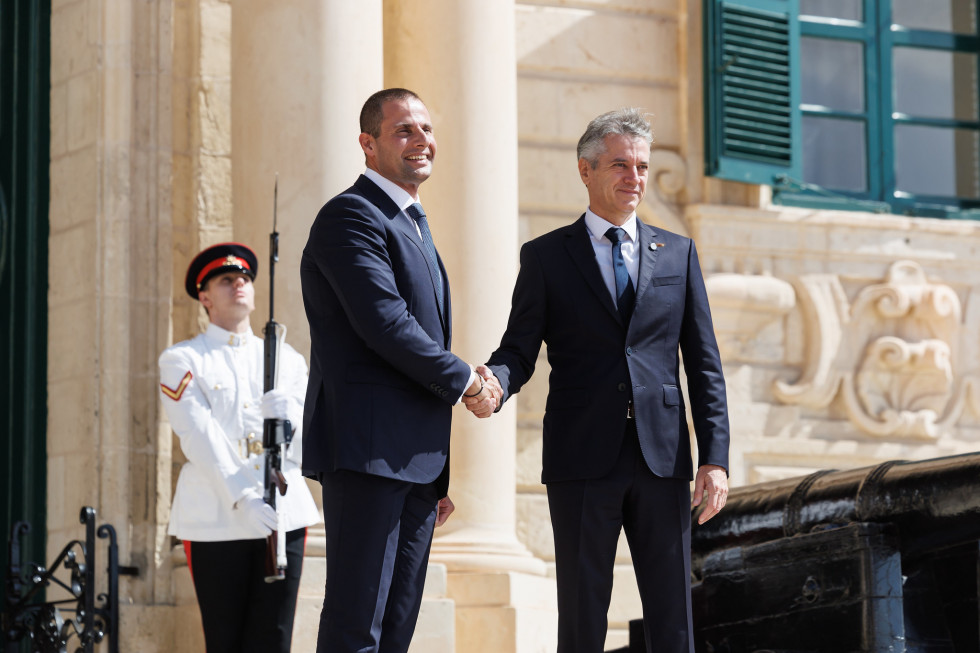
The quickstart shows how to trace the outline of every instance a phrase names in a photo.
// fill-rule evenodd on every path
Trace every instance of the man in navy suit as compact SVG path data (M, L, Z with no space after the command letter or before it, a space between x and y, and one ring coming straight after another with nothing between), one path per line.
M603 651L618 535L625 527L642 602L647 651L693 652L690 597L691 447L678 367L682 354L700 462L695 481L693 505L706 504L698 519L701 524L722 509L726 500L729 434L725 384L703 279L693 241L638 221L635 211L645 192L652 135L644 115L626 108L595 118L578 143L578 168L589 195L589 208L579 220L524 244L507 330L487 364L502 386L501 402L519 391L532 375L541 343L546 343L551 375L543 427L543 481L547 487L555 542L559 616L558 653L595 653Z
M449 352L451 327L449 283L419 201L418 188L431 174L436 144L428 111L416 94L404 89L388 89L370 96L361 111L359 140L368 168L352 187L330 200L317 215L301 260L302 293L311 331L311 367L304 414L303 471L322 483L326 538L326 587L316 650L321 653L403 653L409 647L418 615L433 530L454 510L448 492L451 407L465 394L477 416L488 417L497 404L482 379L468 364Z

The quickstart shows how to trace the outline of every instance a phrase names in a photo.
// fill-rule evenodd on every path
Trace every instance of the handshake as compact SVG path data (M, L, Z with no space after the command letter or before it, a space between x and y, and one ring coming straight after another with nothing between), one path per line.
M503 393L499 381L490 369L484 365L480 365L475 370L478 378L466 391L461 400L471 412L478 418L488 418L501 405Z

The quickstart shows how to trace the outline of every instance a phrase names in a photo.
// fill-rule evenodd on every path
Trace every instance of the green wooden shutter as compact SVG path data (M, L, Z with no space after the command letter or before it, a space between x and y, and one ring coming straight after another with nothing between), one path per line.
M799 90L799 39L797 0L705 0L705 104L706 175L750 183L773 184L777 175L785 174L795 178L801 178Z

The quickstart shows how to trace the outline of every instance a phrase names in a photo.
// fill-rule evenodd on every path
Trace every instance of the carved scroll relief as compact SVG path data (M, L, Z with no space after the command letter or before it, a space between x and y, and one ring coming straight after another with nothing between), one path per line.
M932 439L958 420L968 394L974 408L978 407L974 370L955 370L956 353L964 333L961 304L955 292L948 285L929 283L922 268L912 260L893 263L884 282L863 288L850 306L837 275L809 275L799 278L798 293L808 330L806 365L802 378L793 383L777 381L773 389L777 398L785 403L825 409L840 392L849 419L861 430L871 435ZM957 373L961 381L957 389Z
M677 202L677 195L684 189L687 182L687 166L683 158L674 151L659 149L652 150L649 161L649 186L643 202L637 208L638 215L643 221L654 224L658 224L680 235L690 236L689 230Z

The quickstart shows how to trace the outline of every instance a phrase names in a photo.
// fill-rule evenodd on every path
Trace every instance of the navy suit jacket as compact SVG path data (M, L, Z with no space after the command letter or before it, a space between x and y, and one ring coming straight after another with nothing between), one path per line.
M330 200L320 211L311 228L300 266L304 303L311 331L311 366L304 413L303 470L310 476L322 471L350 470L417 483L436 482L441 498L447 492L451 408L464 391L471 372L468 364L449 352L451 331L448 281L440 259L439 269L432 269L414 225L383 190L364 176L360 176L352 187ZM438 306L434 282L441 277L445 284L445 306Z
M518 392L531 376L543 340L552 371L543 427L543 482L593 479L608 474L616 461L625 431L628 400L634 400L636 426L643 456L651 471L660 477L691 478L693 474L690 440L679 369L682 353L701 465L713 464L728 468L729 428L725 384L701 271L693 240L638 222L639 262L635 309L628 325L624 325L600 272L583 215L579 220L526 243L521 249L521 264L506 332L488 364L501 381L505 399Z

